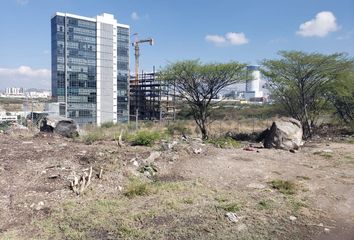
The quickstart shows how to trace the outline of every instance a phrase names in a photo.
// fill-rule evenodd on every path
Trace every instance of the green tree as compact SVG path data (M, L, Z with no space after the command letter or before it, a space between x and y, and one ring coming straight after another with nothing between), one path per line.
M336 113L344 122L349 124L353 124L354 120L354 68L352 72L342 74L338 79L330 84L328 88L328 96L329 100L333 105L336 111Z
M203 139L208 139L208 127L211 110L211 106L216 103L211 100L216 99L220 91L225 87L241 81L243 78L243 74L245 65L236 62L232 62L223 64L204 64L197 60L191 60L187 61L181 61L171 64L161 71L161 77L171 86L176 89L176 96L185 101L189 106L191 108L194 119L202 134Z
M279 51L280 59L270 60L263 60L262 64L263 66L262 71L268 80L272 98L283 106L287 113L302 123L305 138L311 137L313 133L313 128L316 124L316 122L326 106L329 103L327 95L329 86L339 79L344 74L352 69L354 63L352 59L348 58L346 54L338 53L327 55L316 53L307 53L296 51Z

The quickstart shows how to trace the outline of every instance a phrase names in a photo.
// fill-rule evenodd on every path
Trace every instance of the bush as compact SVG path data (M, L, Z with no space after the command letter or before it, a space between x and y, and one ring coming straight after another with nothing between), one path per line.
M141 130L143 131L139 131L135 136L133 136L132 144L135 145L146 146L150 146L154 144L158 139L159 141L161 137L159 132L153 131Z

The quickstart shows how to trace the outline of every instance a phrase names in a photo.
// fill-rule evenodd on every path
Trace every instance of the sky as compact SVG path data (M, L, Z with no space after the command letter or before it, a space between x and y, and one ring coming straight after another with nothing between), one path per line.
M50 20L55 12L66 12L91 17L98 15L104 12L114 14L120 23L127 24L131 26L131 34L138 33L140 39L151 37L155 40L155 46L141 45L140 70L152 72L153 66L160 69L175 61L191 59L199 59L203 62L220 62L237 61L249 64L259 64L262 59L277 58L277 52L281 50L296 50L329 54L336 52L345 52L354 58L354 0L299 0L293 1L273 0L122 0L0 0L0 91L6 87L17 87L50 89L51 69L51 52ZM134 69L134 53L132 47L130 53L131 69Z

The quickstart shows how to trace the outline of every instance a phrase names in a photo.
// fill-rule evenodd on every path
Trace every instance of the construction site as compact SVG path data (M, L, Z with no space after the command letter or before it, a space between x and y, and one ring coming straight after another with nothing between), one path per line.
M166 120L166 121L175 120L176 112L176 96L175 88L160 78L154 67L152 72L143 72L139 73L140 44L147 43L151 46L154 44L154 40L151 38L139 40L136 33L135 35L135 39L132 45L134 48L135 54L135 75L130 77L130 102L129 106L130 118L131 121L140 120L155 120L159 121Z

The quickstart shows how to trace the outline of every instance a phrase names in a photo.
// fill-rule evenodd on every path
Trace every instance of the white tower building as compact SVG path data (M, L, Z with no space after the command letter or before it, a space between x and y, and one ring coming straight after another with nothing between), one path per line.
M247 78L246 83L245 96L246 100L250 100L252 98L259 98L264 96L263 91L259 90L261 89L261 82L262 82L260 70L259 71L259 66L247 66Z

